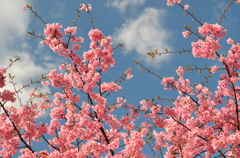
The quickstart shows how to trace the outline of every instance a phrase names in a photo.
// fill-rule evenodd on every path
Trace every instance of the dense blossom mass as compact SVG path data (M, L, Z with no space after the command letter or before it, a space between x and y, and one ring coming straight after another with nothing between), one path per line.
M91 29L88 34L90 41L89 50L81 52L81 47L85 40L77 34L78 27L75 25L64 28L58 23L47 24L40 44L48 46L51 50L64 58L66 62L51 70L46 77L41 80L42 86L51 86L56 92L49 94L40 93L35 89L30 93L30 97L38 100L32 100L27 104L23 104L20 109L13 106L7 106L7 103L17 104L19 90L11 91L6 88L6 74L13 61L8 68L0 68L0 104L1 108L0 119L0 157L11 157L18 153L20 158L33 158L37 157L46 158L72 158L76 157L80 158L91 157L98 158L102 157L121 158L125 157L142 158L152 155L157 158L157 153L167 158L184 157L184 158L217 156L222 157L240 157L240 109L239 104L240 98L239 73L240 65L240 44L231 38L223 40L227 32L220 24L202 23L198 21L199 26L196 33L187 27L183 34L184 39L196 35L199 39L191 43L192 55L197 58L210 59L219 63L200 68L195 65L195 69L179 66L176 71L177 77L165 77L157 76L154 72L149 71L160 79L165 90L175 90L178 96L173 99L169 99L169 106L160 105L157 100L165 101L160 96L151 100L147 99L140 101L138 105L127 103L125 97L114 98L115 102L109 103L109 96L122 89L120 84L124 81L133 77L132 68L128 68L118 80L112 81L105 81L103 76L107 74L109 69L115 65L114 53L112 43L112 37L104 35L102 31L96 28ZM184 76L189 70L207 71L212 75L219 78L216 89L212 90L207 86L207 82L194 83ZM179 5L185 11L193 17L195 16L188 12L190 5L182 5L181 0L167 0L167 6ZM91 5L81 4L78 13L85 12L89 14L92 9ZM223 42L230 45L230 49L223 54L219 53ZM45 142L44 150L37 150L34 145L40 143ZM43 123L44 119L41 119L46 112L50 118L49 123ZM240 1L233 1L229 4L240 3ZM27 5L23 9L33 9ZM31 35L39 37L32 32Z

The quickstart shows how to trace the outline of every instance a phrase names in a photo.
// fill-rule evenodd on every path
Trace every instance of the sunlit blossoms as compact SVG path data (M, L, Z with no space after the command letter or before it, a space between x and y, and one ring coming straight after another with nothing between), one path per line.
M221 44L220 46L219 41L214 39L214 38L207 36L205 40L205 41L200 40L196 42L192 42L192 52L195 58L196 57L200 57L210 59L215 59L216 57L216 52L221 48Z
M14 61L10 59L9 67L0 67L0 157L14 157L17 153L20 158L83 158L87 157L100 158L134 158L157 157L175 158L212 157L239 157L240 153L240 111L239 107L240 95L239 77L240 61L240 43L229 37L225 40L221 41L226 35L226 31L220 23L212 24L200 22L193 13L188 12L190 5L182 5L180 0L167 0L167 6L177 5L201 26L194 31L192 27L185 27L187 31L182 32L183 37L196 36L197 40L191 43L192 49L160 53L158 55L186 53L191 52L195 58L201 57L200 61L209 61L200 66L196 65L177 66L175 71L170 71L171 75L167 77L163 77L150 70L138 62L142 70L155 76L160 84L155 86L159 89L160 94L149 99L145 98L129 104L126 96L120 94L125 85L121 83L133 77L132 73L133 69L129 68L120 75L113 79L114 75L109 69L115 66L114 51L120 44L114 48L111 36L105 36L101 30L94 27L88 31L86 41L80 35L77 25L70 25L64 29L60 23L45 24L44 34L40 36L31 31L29 35L42 39L41 44L47 46L65 61L49 71L47 75L36 81L32 81L18 89L12 75L7 75L8 68L14 68ZM81 4L76 13L87 13L92 21L91 5ZM30 88L29 101L23 104L19 95L24 88ZM33 85L51 87L51 94L39 92L37 88ZM135 88L133 100L142 92ZM38 17L32 7L27 5L23 9L29 9ZM240 1L233 1L226 4L229 6ZM229 50L222 49L226 44ZM8 83L14 87L10 90ZM161 92L161 87L167 91ZM176 65L172 64L169 68ZM200 76L203 71L204 75Z
M74 34L76 33L77 27L75 26L73 27L68 27L64 30L65 34L65 35Z
M218 38L219 39L223 38L224 35L225 37L226 32L227 31L223 29L223 27L218 24L214 24L204 23L203 26L202 25L199 29L199 33L200 33L204 36L209 36L213 37L213 36Z
M211 59L215 59L216 57L216 52L222 47L219 43L219 40L217 40L213 37L217 37L219 39L224 38L222 37L226 34L226 30L222 29L224 28L218 24L214 24L214 25L206 23L204 23L202 27L199 27L199 33L200 33L204 36L206 36L207 37L203 40L199 40L196 42L192 42L192 52L195 57L199 57Z

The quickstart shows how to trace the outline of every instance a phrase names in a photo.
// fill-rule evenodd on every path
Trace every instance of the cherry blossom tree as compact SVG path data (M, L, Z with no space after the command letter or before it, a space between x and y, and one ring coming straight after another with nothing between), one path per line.
M5 68L0 68L0 102L1 110L0 119L1 123L0 132L0 157L13 157L18 151L21 158L38 157L48 158L71 157L148 157L148 156L173 158L178 157L186 158L199 157L240 157L240 124L239 111L240 89L239 85L240 51L240 44L229 37L226 41L221 41L228 31L220 24L231 5L239 5L240 1L234 0L229 2L219 22L212 24L198 20L193 14L188 11L190 4L182 4L181 0L167 0L167 5L171 6L175 5L181 8L198 23L199 27L195 32L191 27L185 26L186 31L183 32L183 37L196 36L198 40L191 43L192 49L180 51L167 51L160 53L156 50L146 53L153 58L170 53L176 54L192 52L188 54L198 58L204 58L208 60L218 60L220 66L215 66L200 68L196 66L192 68L179 66L176 72L176 77L163 77L150 70L137 60L136 62L142 69L160 79L165 90L170 90L179 93L177 97L168 100L171 106L162 106L159 101L165 98L144 99L137 105L129 104L125 98L119 97L115 98L115 102L110 104L107 98L117 91L122 90L120 84L124 81L132 78L131 68L127 69L117 80L109 82L103 81L103 76L107 74L109 69L115 65L114 52L121 44L115 47L112 44L112 38L104 35L104 33L95 27L91 14L92 6L81 4L76 18L73 25L66 28L57 23L46 23L30 5L23 6L23 10L29 10L45 24L44 35L38 35L33 31L27 33L36 39L40 39L42 45L46 45L55 53L64 58L66 62L51 70L47 76L43 76L40 80L31 83L13 91L6 89L7 76L15 86L14 76L6 75L9 68L14 66L18 59L11 61L9 66ZM38 93L36 88L30 93L31 101L18 108L11 106L7 106L7 103L15 104L22 89L39 83L52 87L58 91L51 94ZM83 38L77 35L77 20L84 11L88 14L93 25L88 34L91 41L89 50L81 53L81 45L85 43ZM191 84L191 80L183 76L188 71L207 71L210 77L214 75L218 78L216 91L211 91L205 81L197 84ZM50 109L50 123L36 122ZM224 54L219 53L222 47L220 41L228 44L232 47ZM38 150L36 144L44 144L45 150ZM123 110L128 111L124 114L116 113ZM137 127L137 122L142 125Z

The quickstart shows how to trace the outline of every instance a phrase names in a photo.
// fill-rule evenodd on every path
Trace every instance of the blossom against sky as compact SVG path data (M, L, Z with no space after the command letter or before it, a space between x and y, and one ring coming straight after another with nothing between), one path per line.
M16 76L16 80L20 85L28 82L31 78L35 80L40 78L41 74L47 75L51 69L59 65L63 60L58 57L50 50L46 47L40 46L40 39L34 40L25 33L32 30L37 34L43 33L45 26L41 21L33 16L27 11L21 10L22 6L28 4L32 4L33 8L39 11L38 13L47 23L60 23L63 29L73 25L73 21L77 15L75 9L78 9L80 3L91 3L93 10L91 13L95 27L103 31L104 34L112 36L115 45L120 42L125 47L115 50L114 58L117 62L116 66L109 71L111 75L103 77L107 81L111 81L117 79L126 70L131 66L134 77L129 81L123 83L123 90L117 87L120 92L115 94L118 96L126 96L128 101L138 105L140 100L153 97L157 95L163 95L167 96L167 92L163 92L159 80L140 71L138 66L134 62L134 58L147 66L156 70L164 76L174 76L176 68L180 65L200 65L209 64L213 66L218 62L213 60L212 61L198 60L198 62L192 57L168 55L157 57L153 60L148 56L144 55L149 51L156 49L161 52L167 49L170 51L185 49L191 49L191 42L194 41L194 37L184 38L181 32L185 31L184 26L192 25L193 29L197 30L198 26L198 22L192 21L192 16L184 16L185 10L178 6L166 7L166 1L153 0L149 2L144 0L122 1L114 0L92 2L84 0L80 1L74 0L67 2L63 0L49 2L45 0L39 1L25 1L3 0L0 10L0 18L4 23L0 26L1 38L0 36L1 55L0 62L1 66L7 66L9 58L21 58L11 69L11 73ZM195 17L211 24L215 24L219 21L219 17L223 12L223 8L228 4L215 0L201 0L203 1L192 0L191 6L184 6L190 11L195 11ZM229 47L226 41L228 37L234 38L239 34L238 30L239 26L237 19L238 11L229 10L227 14L228 19L222 22L222 26L227 30L222 51L227 51ZM85 37L85 42L81 47L79 54L89 49L89 40L87 34L92 27L88 14L83 14L77 24L79 36ZM51 90L40 86L39 91L49 92ZM178 74L184 73L178 68ZM193 51L197 58L198 51ZM191 1L185 0L183 5ZM213 55L209 59L215 59ZM214 68L212 72L218 71ZM210 38L208 42L214 39ZM232 42L228 39L228 43ZM174 78L168 77L172 80Z
M114 80L129 67L133 67L134 78L125 84L126 88L120 91L118 95L130 95L130 101L138 102L139 100L161 94L161 86L155 78L142 72L135 63L134 59L138 60L157 71L164 76L171 76L175 75L175 70L179 65L194 64L198 64L203 65L203 62L195 63L194 58L184 56L164 55L166 56L157 57L153 60L145 54L149 51L158 49L159 53L163 51L167 48L170 51L186 49L191 49L191 42L195 39L191 37L187 39L183 38L182 32L186 31L183 26L186 25L192 25L195 30L199 27L193 20L191 16L184 16L185 11L178 6L168 7L165 1L154 0L150 1L142 0L134 0L130 1L124 0L89 1L85 0L78 1L76 0L67 1L62 0L54 1L50 1L44 0L40 1L24 0L20 1L12 0L3 0L0 10L0 18L3 23L0 27L1 37L0 36L1 55L0 62L2 67L8 65L8 59L13 58L22 57L11 69L11 73L16 76L18 83L26 83L31 79L39 79L41 73L45 75L53 68L64 61L55 55L47 47L43 47L39 44L40 40L33 40L26 32L34 30L38 34L42 33L45 26L36 18L27 11L20 9L27 4L32 4L33 8L37 10L39 15L48 23L60 23L64 28L73 25L73 21L77 15L75 10L78 9L80 4L84 3L86 4L91 3L93 9L91 12L96 27L103 31L104 34L112 36L115 45L122 42L125 47L115 50L115 58L117 61L115 68L110 70L112 75L105 78L108 80ZM182 5L192 2L189 11L195 11L195 17L214 24L218 22L220 16L223 12L223 8L226 7L228 1L208 0L185 0ZM237 16L240 12L234 11L234 6L227 12L227 19L222 22L223 27L228 31L226 36L230 36L234 39L237 35L236 29L239 25ZM82 52L86 51L89 47L87 33L92 28L87 14L82 14L77 25L79 35L84 37L86 42L81 48ZM229 49L229 46L223 45L226 51ZM51 91L48 89L42 89L42 91ZM212 67L217 63L212 62ZM146 79L148 79L149 83L145 83Z

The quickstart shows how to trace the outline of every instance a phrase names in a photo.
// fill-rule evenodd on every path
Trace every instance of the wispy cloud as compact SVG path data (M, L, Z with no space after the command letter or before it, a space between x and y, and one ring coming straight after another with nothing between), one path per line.
M38 62L37 64L37 58L30 54L30 48L27 43L26 38L28 29L28 25L29 25L31 21L30 14L22 10L21 7L27 4L29 4L29 0L22 1L2 0L0 7L0 19L2 22L0 26L0 34L1 32L0 41L0 67L5 67L9 65L9 58L14 59L20 57L20 61L16 62L9 70L8 72L15 76L15 81L19 82L18 83L18 87L21 87L22 84L30 82L30 79L39 79L42 73L47 74L47 68L43 68ZM21 96L23 101L28 100L28 96L29 90L25 89ZM13 89L11 83L4 88ZM44 88L45 90L49 91L49 89ZM40 90L43 89L43 86Z
M224 8L228 7L227 6L227 2L214 0L213 2L214 2L213 8L215 17L218 19L219 19L219 17L222 13L223 15Z
M162 50L166 49L166 48L170 49L171 47L169 44L169 38L170 40L172 34L171 31L166 28L164 24L164 19L166 15L165 11L160 9L148 8L146 8L140 15L137 19L130 19L128 20L118 29L114 35L114 38L116 42L121 42L124 44L125 52L128 53L137 53L139 58L147 63L147 64L159 67L160 66L159 64L164 62L168 60L170 56L169 55L163 56L154 60L153 60L145 54L149 51L157 49Z
M61 2L55 2L54 5L54 9L53 7L51 12L50 10L50 16L51 18L56 20L57 19L62 18L65 13L66 15L66 4Z
M145 2L145 0L109 0L107 3L108 6L115 7L118 9L119 9L119 10L121 13L125 11L126 8L131 6L131 7L144 4Z

